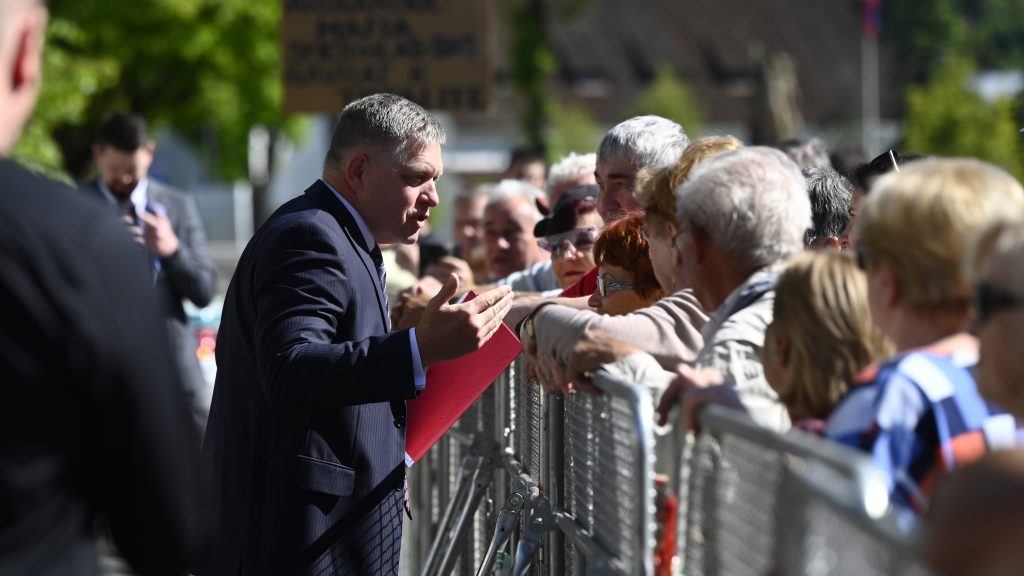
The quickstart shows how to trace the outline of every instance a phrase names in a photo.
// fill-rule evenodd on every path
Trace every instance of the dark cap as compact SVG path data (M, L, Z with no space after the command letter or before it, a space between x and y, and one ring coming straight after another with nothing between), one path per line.
M572 230L577 227L578 216L596 210L596 200L600 186L591 184L574 187L563 194L553 209L550 216L539 221L534 228L534 237L539 238Z

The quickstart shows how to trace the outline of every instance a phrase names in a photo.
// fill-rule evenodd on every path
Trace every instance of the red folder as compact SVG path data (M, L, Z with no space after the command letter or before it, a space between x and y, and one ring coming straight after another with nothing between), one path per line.
M478 350L456 359L437 363L428 369L426 377L426 387L418 397L407 402L406 464L410 466L421 458L455 423L522 351L521 344L516 336L503 322L488 342ZM475 294L470 293L465 300L471 299Z

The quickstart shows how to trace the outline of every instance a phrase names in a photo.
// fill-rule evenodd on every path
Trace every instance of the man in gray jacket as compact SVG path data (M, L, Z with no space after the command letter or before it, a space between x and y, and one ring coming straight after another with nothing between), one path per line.
M704 345L692 365L679 365L674 373L665 371L652 356L637 347L590 338L577 345L570 361L570 370L581 373L592 371L601 365L617 376L665 389L658 408L663 418L692 388L722 385L731 387L753 419L761 425L780 432L790 428L788 413L764 377L761 359L765 330L773 320L774 284L785 259L803 250L803 236L811 221L811 210L803 179L796 165L780 151L762 147L750 147L714 156L698 166L677 190L677 222L679 231L674 240L683 260L682 276L705 310L711 311L709 320L702 330Z

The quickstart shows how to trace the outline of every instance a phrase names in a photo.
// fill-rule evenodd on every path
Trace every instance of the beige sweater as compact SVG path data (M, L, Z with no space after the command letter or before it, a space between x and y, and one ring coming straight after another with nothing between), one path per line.
M562 362L567 362L574 345L587 329L603 332L617 339L634 345L648 352L667 370L674 370L678 363L693 363L703 346L701 331L708 318L690 290L683 290L658 300L655 304L626 315L618 316L601 315L591 309L581 310L559 305L552 305L541 308L535 317L538 350L549 353Z

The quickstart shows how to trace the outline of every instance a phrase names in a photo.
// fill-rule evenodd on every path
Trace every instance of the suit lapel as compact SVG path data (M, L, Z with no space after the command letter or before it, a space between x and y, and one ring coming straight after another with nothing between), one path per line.
M382 297L383 291L386 287L381 286L381 280L377 272L377 267L370 255L371 247L368 246L353 217L342 203L335 197L333 192L322 182L318 180L306 190L305 194L317 201L329 213L338 221L346 237L363 264L363 268L377 288L375 296L377 300L380 317L385 332L389 332L389 315Z

